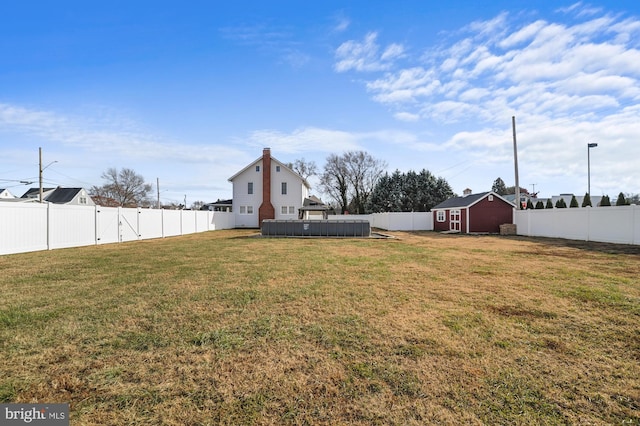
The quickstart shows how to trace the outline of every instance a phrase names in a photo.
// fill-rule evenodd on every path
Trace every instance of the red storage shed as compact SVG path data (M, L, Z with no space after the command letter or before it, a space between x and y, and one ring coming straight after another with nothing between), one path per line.
M435 231L458 231L462 233L499 233L501 224L513 224L513 210L515 206L495 192L484 192L477 194L470 194L460 197L451 198L439 204L432 208Z

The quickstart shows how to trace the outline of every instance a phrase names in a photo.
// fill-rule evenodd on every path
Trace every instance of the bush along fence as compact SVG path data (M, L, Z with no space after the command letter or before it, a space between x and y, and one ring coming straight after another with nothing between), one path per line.
M204 211L128 208L117 208L97 206L74 206L53 204L25 203L0 203L0 255L5 254L112 243L167 237L221 229L234 228L233 213Z

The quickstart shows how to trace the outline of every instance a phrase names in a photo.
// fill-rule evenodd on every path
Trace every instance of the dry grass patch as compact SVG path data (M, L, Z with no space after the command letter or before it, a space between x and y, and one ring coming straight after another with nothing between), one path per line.
M637 247L514 238L447 236L430 233L399 233L391 240L337 239L279 239L251 238L252 231L237 230L142 242L33 253L0 257L0 293L0 400L4 402L71 402L72 424L404 424L447 423L494 424L636 424L640 422L640 252Z

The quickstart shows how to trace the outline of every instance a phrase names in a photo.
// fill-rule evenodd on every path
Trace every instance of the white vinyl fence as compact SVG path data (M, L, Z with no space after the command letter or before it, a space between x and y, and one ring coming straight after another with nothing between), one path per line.
M517 226L517 231L519 235L557 238L640 245L640 206L632 205L623 206L547 209L514 211L514 222Z
M222 212L128 208L115 208L96 206L76 206L52 204L0 202L0 255L33 251L159 238L223 229L229 229L235 226L233 213Z
M328 216L328 220L368 220L372 228L378 228L390 231L404 231L433 230L433 212L396 212L388 213L377 213L366 215L332 215Z

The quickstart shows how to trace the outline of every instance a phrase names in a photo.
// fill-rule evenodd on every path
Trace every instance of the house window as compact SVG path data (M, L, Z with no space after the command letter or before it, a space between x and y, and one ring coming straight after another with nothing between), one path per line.
M289 214L291 215L295 214L295 207L293 206L289 206Z
M279 165L277 165L276 168L276 172L280 172L280 170L281 170Z
M259 172L260 170L260 166L258 165L257 164L255 168L256 172Z
M287 193L287 182L282 182L281 187L281 191L282 195L286 195Z
M253 182L248 182L248 194L253 194Z
M79 203L82 204L87 204L87 200L86 197L80 197L79 199Z
M281 214L286 215L288 211L288 210L287 206L282 206L281 209Z
M436 217L437 222L445 222L446 218L445 211L441 210L438 210L437 213L437 219Z
M247 214L253 214L253 206L247 206Z
M242 214L246 214L246 206L240 206L239 209L239 213Z

